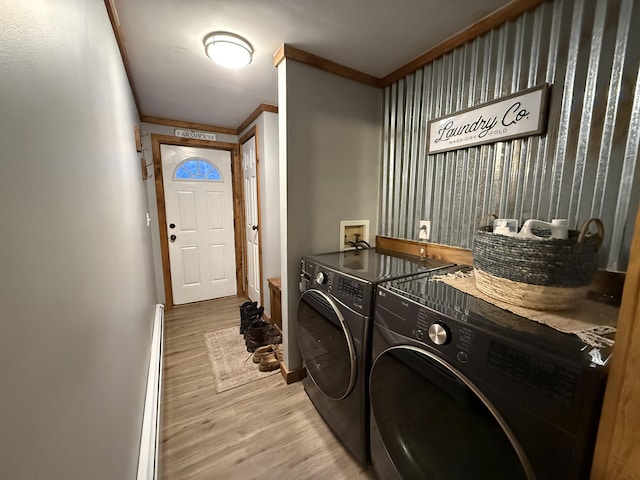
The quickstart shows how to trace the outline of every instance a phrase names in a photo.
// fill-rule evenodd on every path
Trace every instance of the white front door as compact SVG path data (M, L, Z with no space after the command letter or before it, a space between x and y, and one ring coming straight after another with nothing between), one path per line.
M260 243L260 231L258 205L258 186L256 146L255 136L253 136L242 144L242 158L244 180L245 212L245 229L247 264L246 268L247 284L247 295L253 301L261 302L260 294L261 288Z
M224 150L166 145L161 145L161 153L166 216L173 301L176 305L233 295L237 293L235 258L233 203L231 165L231 152Z

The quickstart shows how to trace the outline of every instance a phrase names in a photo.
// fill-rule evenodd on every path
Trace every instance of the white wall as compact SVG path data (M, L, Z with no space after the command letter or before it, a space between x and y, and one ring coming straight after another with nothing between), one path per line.
M155 179L152 177L147 180L147 197L150 210L151 224L151 233L156 295L160 303L166 304L160 242L160 232L158 220L157 199L155 185ZM176 127L167 126L143 122L141 125L141 129L143 149L143 154L146 161L148 174L153 175L153 161L151 135L153 134L170 136L174 135ZM222 142L237 143L238 137L235 135L216 133L216 141Z
M270 300L267 279L281 276L280 253L281 244L280 239L280 199L278 114L265 111L262 115L263 121L263 127L260 141L264 150L261 154L261 175L261 210L262 232L264 241L262 255L264 299L265 310L271 316Z
M280 131L281 230L282 248L281 254L283 319L285 342L285 363L290 370L301 366L295 336L295 316L299 289L300 258L304 255L339 250L339 229L341 220L370 220L371 238L377 231L379 179L382 136L382 90L367 86L294 61L286 60L278 66Z
M260 166L260 202L261 224L260 228L262 245L262 285L263 305L267 316L271 317L271 307L267 278L280 277L280 217L279 194L278 114L270 112L264 112L238 136L241 137L254 126L256 127L258 143L258 154Z
M145 220L148 202L132 135L137 115L103 0L18 1L0 0L0 221L0 477L10 479L129 479L135 477L155 294L153 284L150 235Z

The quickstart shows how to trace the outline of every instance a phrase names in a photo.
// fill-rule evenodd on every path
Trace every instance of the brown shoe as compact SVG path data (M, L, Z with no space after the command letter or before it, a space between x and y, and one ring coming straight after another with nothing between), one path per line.
M268 340L270 344L282 344L282 334L275 325L269 324L265 329L264 333L265 337L265 340Z
M273 345L265 345L267 346L258 347L255 351L253 357L253 363L254 363L258 364L266 355L271 354L273 353L275 348L277 348Z
M259 366L259 371L264 372L272 371L278 369L282 360L282 355L279 345L275 345L273 351L264 355L260 361Z
M251 323L246 330L245 341L248 352L254 352L257 348L268 345L273 343L269 338L265 336L265 330L270 324L259 317Z

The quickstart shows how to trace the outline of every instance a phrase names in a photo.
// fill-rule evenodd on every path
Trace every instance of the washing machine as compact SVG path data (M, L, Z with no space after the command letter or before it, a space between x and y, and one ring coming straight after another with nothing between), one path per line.
M390 255L371 248L303 257L301 264L300 296L296 319L296 332L301 353L307 373L304 383L305 392L330 428L352 456L363 465L369 464L368 376L371 358L370 341L376 285L383 281L422 273L452 265L437 259L416 260Z
M513 480L518 479L563 480L588 478L606 378L606 352L595 351L577 338L513 314L433 279L432 273L379 285L377 289L372 345L373 362L370 374L371 434L371 453L374 473L380 479L470 479ZM458 267L435 272L439 274L458 272Z

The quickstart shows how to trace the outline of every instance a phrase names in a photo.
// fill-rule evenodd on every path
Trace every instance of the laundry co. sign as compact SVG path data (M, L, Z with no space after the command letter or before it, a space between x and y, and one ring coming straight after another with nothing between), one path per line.
M510 139L544 134L546 126L546 112L547 98L549 87L547 83L509 96L443 117L428 121L428 146L427 153L431 154Z

